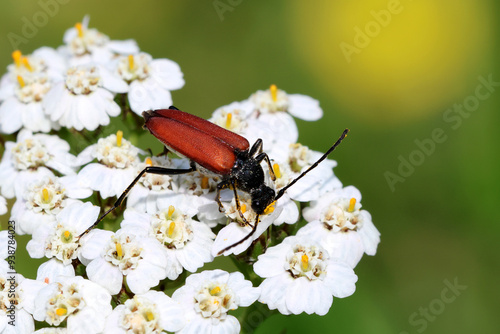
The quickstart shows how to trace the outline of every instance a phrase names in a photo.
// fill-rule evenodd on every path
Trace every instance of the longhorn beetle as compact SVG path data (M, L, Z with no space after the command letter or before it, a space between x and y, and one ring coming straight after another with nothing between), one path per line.
M116 201L113 206L97 219L80 237L86 234L108 215L112 211L119 207L131 189L145 173L169 175L175 175L189 173L197 170L202 173L217 174L221 176L222 180L217 186L216 201L221 212L223 208L220 198L220 191L228 187L233 190L237 209L241 218L245 224L251 225L243 216L237 194L237 189L247 192L251 198L251 206L257 215L250 233L240 240L220 251L219 255L245 241L255 233L259 220L259 216L263 214L268 206L282 197L285 191L325 159L340 143L346 136L349 130L345 129L340 137L320 158L305 171L276 193L273 189L265 184L265 175L260 162L265 161L269 169L271 178L274 182L275 175L268 155L262 151L263 145L262 140L258 139L251 148L247 139L206 120L179 110L173 106L168 109L150 110L142 113L145 120L144 128L148 130L170 150L190 159L190 168L182 169L173 169L157 166L147 166L139 174Z

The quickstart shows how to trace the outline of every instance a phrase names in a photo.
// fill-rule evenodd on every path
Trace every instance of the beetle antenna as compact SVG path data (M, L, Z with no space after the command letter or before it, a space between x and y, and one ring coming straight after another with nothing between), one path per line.
M228 246L217 253L218 256L222 254L228 250L242 243L251 237L256 231L259 221L259 215L257 215L255 222L250 233L249 233L243 238L237 242L232 244L229 246Z
M349 129L345 129L340 137L318 160L305 171L296 178L286 186L279 191L275 198L275 200L279 200L278 199L283 196L287 189L289 188L313 169L320 163L327 158L330 153L338 146L347 135L349 131Z

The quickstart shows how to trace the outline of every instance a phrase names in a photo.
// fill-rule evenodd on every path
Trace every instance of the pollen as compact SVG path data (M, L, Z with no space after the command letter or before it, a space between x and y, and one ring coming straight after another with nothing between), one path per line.
M203 177L201 181L201 188L204 189L208 189L209 187L209 181L208 177Z
M68 231L64 231L64 233L63 234L66 239L68 239L70 237L71 233Z
M50 281L48 277L45 277L44 279L44 283L49 284Z
M67 309L65 308L58 308L56 309L56 313L58 316L62 316L67 314Z
M134 61L134 57L133 55L129 55L128 58L128 62L129 70L133 70L135 66Z
M118 242L114 245L116 245L116 249L117 257L121 258L123 256L123 252L121 243Z
M48 192L47 188L43 188L42 192L43 198L43 200L46 204L50 199L49 194L49 190Z
M301 258L302 265L303 271L308 270L309 264L309 259L307 255L305 254L303 254Z
M27 57L22 57L22 63L26 68L27 69L31 72L33 72L33 69Z
M168 211L168 219L171 219L173 214L175 211L175 207L172 205L170 205Z
M271 95L273 101L276 102L277 100L277 95L278 89L276 85L274 84L273 83L270 87L270 91Z
M20 50L16 50L11 53L13 54L11 54L15 64L16 64L17 67L21 66L21 62L22 54Z
M245 213L247 211L247 207L246 204L242 204L240 208L242 213Z
M23 80L22 76L18 75L17 78L19 84L21 88L25 87L26 84L25 83L24 78Z
M76 28L78 33L78 37L83 37L83 27L81 23L79 22L75 24L75 28Z
M213 295L211 296L215 295L221 291L221 288L218 286L217 286L210 291L210 295Z
M277 178L281 178L281 174L279 165L277 164L279 163L275 163L274 165L273 163L273 171L276 177Z
M151 311L147 311L146 314L146 319L147 321L151 321L154 320L154 315Z
M353 212L355 208L356 200L355 198L351 198L350 201L348 209L349 212Z
M146 165L151 166L152 166L153 163L151 158L147 157L149 158L146 158L146 162L145 160Z
M226 124L225 126L228 130L230 128L232 119L232 113L228 113L226 117Z
M117 147L121 147L122 143L123 135L123 131L119 130L118 129L116 136L116 141Z
M276 201L274 201L264 210L264 214L266 215L271 213L274 212L275 208Z
M175 229L175 224L176 226L175 222L171 222L168 229L168 235L169 237L173 235L171 234L173 234Z

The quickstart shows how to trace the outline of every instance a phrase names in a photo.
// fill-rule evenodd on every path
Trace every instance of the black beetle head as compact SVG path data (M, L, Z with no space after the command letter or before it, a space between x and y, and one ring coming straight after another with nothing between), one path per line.
M263 214L266 209L275 199L275 191L271 188L263 184L262 186L252 191L251 194L252 202L251 206L254 211L259 215Z

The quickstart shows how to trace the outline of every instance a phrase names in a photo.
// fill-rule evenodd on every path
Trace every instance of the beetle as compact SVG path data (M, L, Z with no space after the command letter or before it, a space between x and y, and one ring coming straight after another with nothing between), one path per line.
M222 213L223 208L220 198L220 193L223 189L230 188L234 193L237 211L245 224L252 225L243 216L237 194L238 189L249 194L251 198L251 206L257 215L250 233L240 240L220 251L219 255L245 241L255 233L260 217L269 206L283 196L284 192L325 159L340 143L346 136L349 130L345 129L339 138L315 163L284 187L277 192L265 183L265 174L261 164L263 160L269 169L269 173L272 180L276 179L269 157L263 150L263 143L260 138L251 146L246 138L199 117L179 110L173 106L167 109L152 110L141 113L145 120L143 128L148 130L170 150L190 159L190 167L183 169L174 169L157 166L148 166L143 169L116 201L113 206L97 219L80 237L87 233L122 203L131 189L145 173L172 175L186 174L197 170L204 174L213 174L221 176L222 180L217 186L216 201Z

